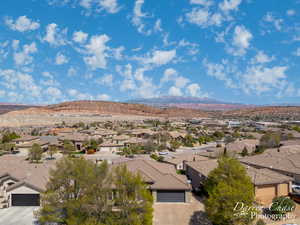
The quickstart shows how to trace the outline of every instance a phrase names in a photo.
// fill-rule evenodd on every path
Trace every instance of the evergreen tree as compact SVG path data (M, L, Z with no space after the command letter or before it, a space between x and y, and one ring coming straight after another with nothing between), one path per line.
M113 168L109 168L106 161L98 165L83 158L71 158L67 157L57 162L56 169L50 171L50 178L45 191L41 199L41 207L37 214L39 221L42 225L46 224L55 223L70 225L152 225L152 195L147 189L146 185L142 180L140 175L129 172L125 166Z
M251 216L250 212L243 214L236 214L235 208L237 204L243 204L246 206L251 207L254 202L254 188L250 178L247 174L245 168L235 159L227 157L223 157L219 159L217 168L210 172L207 181L205 185L205 189L207 192L209 197L205 202L205 208L209 218L214 224L219 225L241 225L239 224L248 225L251 221Z
M31 162L35 162L33 161L39 162L37 161L41 160L43 151L40 145L36 143L35 142L31 148L30 148L28 156Z

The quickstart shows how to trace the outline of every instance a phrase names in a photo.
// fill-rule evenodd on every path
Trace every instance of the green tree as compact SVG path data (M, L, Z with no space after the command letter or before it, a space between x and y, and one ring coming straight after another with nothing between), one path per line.
M15 139L19 138L21 137L14 132L12 132L6 131L2 136L1 142L4 143L8 143Z
M245 168L236 159L227 157L223 157L218 160L218 167L209 173L208 178L205 185L205 189L209 196L205 202L205 208L209 218L214 224L219 225L231 225L244 224L242 225L250 224L251 220L251 216L250 211L244 214L239 212L241 203L246 207L252 207L254 202L254 188L250 178L247 174Z
M261 137L259 145L264 148L274 148L279 147L281 139L281 138L280 134L271 132L269 132L265 134Z
M35 162L33 161L39 162L37 161L41 160L43 151L40 145L36 143L35 142L29 150L28 157L31 162Z
M41 199L41 207L37 214L40 224L55 223L70 225L140 225L144 224L148 225L152 224L152 197L140 175L129 172L125 166L119 166L110 169L105 161L98 165L83 158L64 158L58 162L55 169L50 171L50 178Z
M47 152L50 157L50 159L53 159L53 155L57 153L58 152L58 148L56 146L52 145L50 145Z
M248 150L246 146L245 146L242 151L241 154L243 157L248 156Z
M63 153L66 154L70 155L76 151L76 150L75 146L71 143L72 142L68 140L64 140L63 143Z
M172 150L172 151L176 151L176 149L178 149L181 145L181 143L180 142L175 140L171 140L170 142L170 146Z

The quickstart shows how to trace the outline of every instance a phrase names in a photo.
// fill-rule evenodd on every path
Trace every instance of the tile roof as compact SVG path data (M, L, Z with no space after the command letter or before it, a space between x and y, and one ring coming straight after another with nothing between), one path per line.
M177 174L172 165L170 165L149 160L143 160L139 159L137 160L131 160L121 163L113 164L113 166L122 165L126 165L129 171L134 172L140 172L141 176L145 179L145 183L146 182L154 183L150 185L151 189L156 190L160 189L161 190L190 190L190 186L187 182L186 178Z
M271 170L263 168L264 169L259 169L245 165L247 172L247 173L250 177L254 185L275 184L281 183L288 182L293 180L293 178L286 176ZM212 160L201 161L189 162L186 164L191 167L203 175L207 177L212 170L218 167L218 161L215 159Z

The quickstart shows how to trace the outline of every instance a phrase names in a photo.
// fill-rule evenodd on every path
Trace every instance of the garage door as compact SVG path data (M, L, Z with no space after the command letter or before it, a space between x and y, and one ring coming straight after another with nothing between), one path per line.
M185 202L185 191L157 191L157 202Z
M255 192L256 200L259 202L263 204L267 204L271 203L273 198L276 197L276 187L274 186L269 186L265 185L267 186L261 186L256 188L256 194Z
M39 206L40 204L40 195L38 194L12 194L12 206Z

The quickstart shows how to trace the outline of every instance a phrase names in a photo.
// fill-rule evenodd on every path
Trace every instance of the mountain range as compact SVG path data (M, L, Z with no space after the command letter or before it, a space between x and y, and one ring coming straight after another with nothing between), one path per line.
M130 100L127 102L132 103L143 104L152 106L156 107L165 108L171 107L186 108L202 110L210 111L221 110L231 110L238 109L255 107L255 105L250 105L238 103L232 103L218 100L209 98L188 97L170 96L162 96L164 97L147 98L143 98Z

